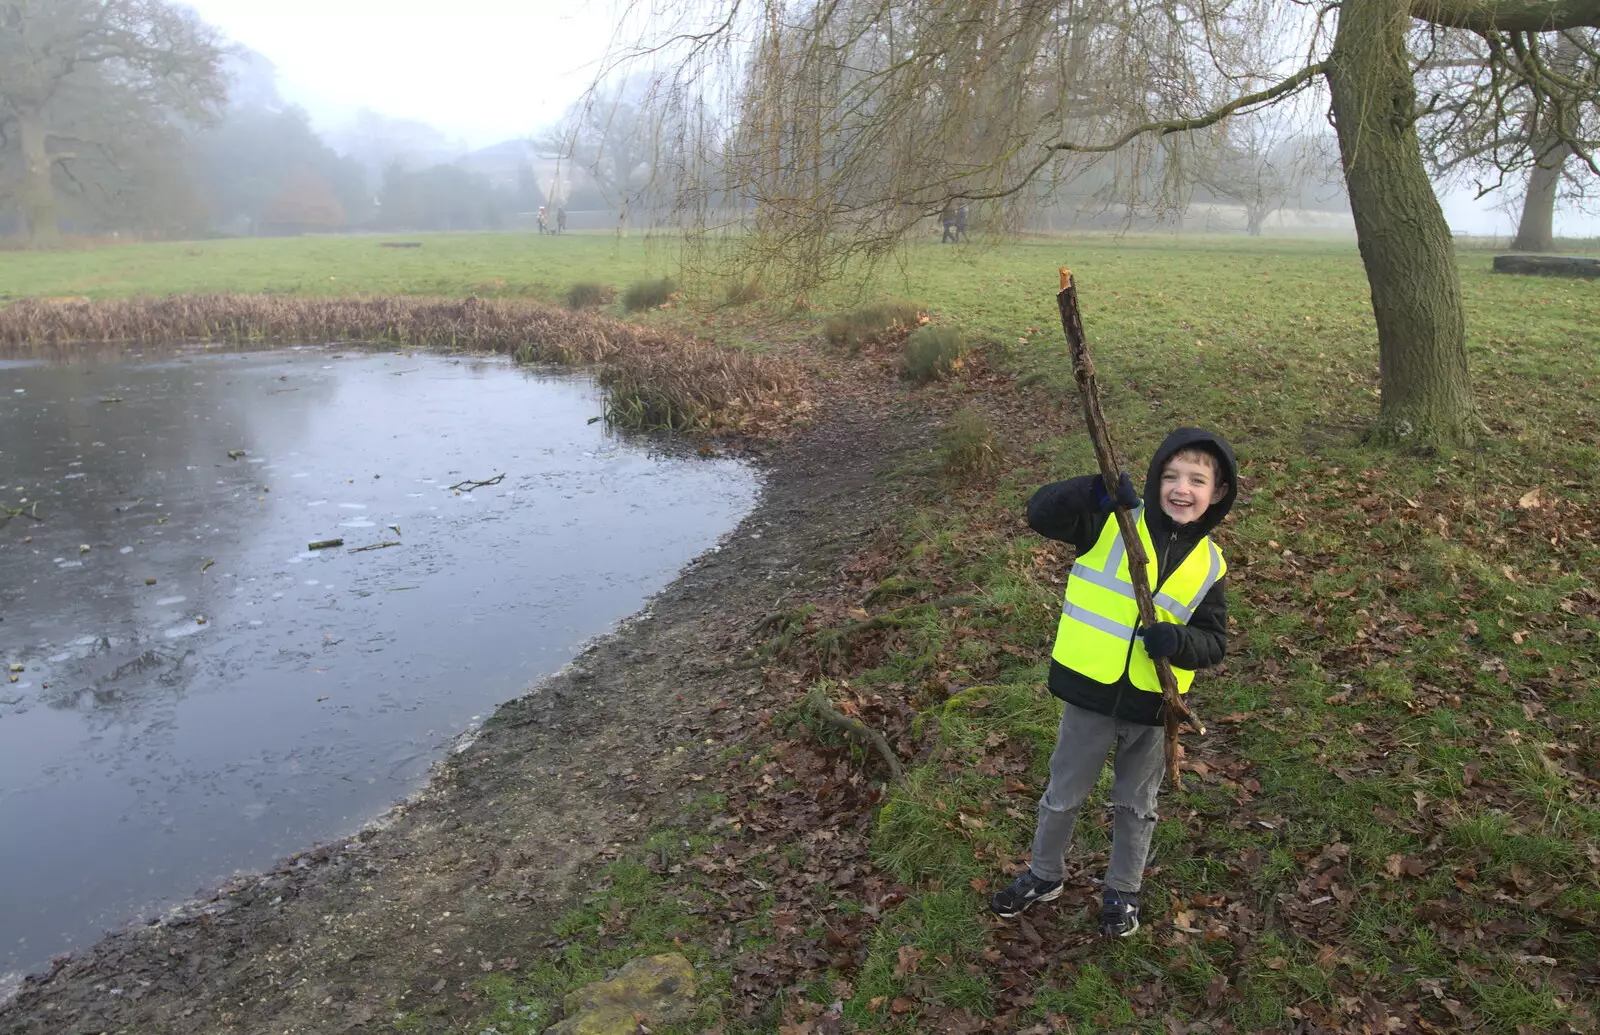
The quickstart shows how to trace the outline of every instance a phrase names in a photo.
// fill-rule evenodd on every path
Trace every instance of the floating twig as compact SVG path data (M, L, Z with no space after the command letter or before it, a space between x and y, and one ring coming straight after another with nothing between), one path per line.
M402 545L399 541L383 541L376 543L354 548L352 548L346 552L350 553L355 553L381 549L391 547Z
M206 559L199 570L200 573L203 574L216 563L214 559Z
M318 541L309 542L307 549L312 551L338 547L344 545L344 540L342 537Z
M503 481L506 474L502 473L486 480L464 480L448 487L452 491L465 491L469 492L479 487L495 485Z

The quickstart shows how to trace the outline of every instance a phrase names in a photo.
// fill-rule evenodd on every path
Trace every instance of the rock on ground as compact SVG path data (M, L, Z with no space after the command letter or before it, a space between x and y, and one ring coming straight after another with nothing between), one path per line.
M695 980L691 964L681 954L672 953L637 958L624 965L616 975L606 980L593 982L567 995L564 1001L566 1019L547 1030L547 1035L635 1035L641 1023L649 1028L688 1021L695 1012Z

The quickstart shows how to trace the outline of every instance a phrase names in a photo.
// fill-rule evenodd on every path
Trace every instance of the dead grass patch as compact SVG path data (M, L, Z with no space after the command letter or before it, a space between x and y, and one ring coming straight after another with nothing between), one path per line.
M669 302L677 291L675 283L669 279L636 282L627 288L622 297L624 307L631 313L659 307Z
M741 306L760 301L766 297L766 291L758 278L735 281L727 285L725 293L725 303L730 306Z
M928 326L919 327L907 338L902 356L902 372L905 377L919 383L925 383L948 376L962 367L967 345L964 335L955 328Z
M0 310L0 347L12 352L53 355L77 351L83 343L132 343L148 345L201 341L227 344L293 342L361 342L506 354L518 362L597 366L598 382L612 390L606 416L617 426L707 431L734 430L769 433L787 425L809 408L804 376L794 364L773 357L741 352L662 330L645 328L590 312L578 312L527 301L433 300L394 296L355 298L311 298L265 295L210 295L89 302L22 300Z
M605 414L609 422L622 427L706 432L729 431L757 432L788 423L809 410L801 373L787 361L733 350L696 340L686 340L670 351L624 352L600 368L596 380L609 391Z
M824 327L824 336L830 344L858 347L911 331L920 325L924 317L921 307L913 303L900 300L889 300L875 303L829 318Z
M591 281L584 281L573 284L569 289L567 295L567 307L575 311L603 306L611 303L616 298L616 290L612 285Z
M991 476L999 470L1001 458L995 431L983 413L974 407L966 406L955 411L940 431L942 472L953 480L962 481Z

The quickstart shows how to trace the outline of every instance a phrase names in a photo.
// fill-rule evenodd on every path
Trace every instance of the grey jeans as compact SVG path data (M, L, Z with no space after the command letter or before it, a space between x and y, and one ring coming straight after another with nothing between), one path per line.
M1030 870L1041 880L1060 880L1064 874L1064 856L1071 841L1078 811L1096 784L1110 749L1115 745L1112 795L1114 818L1111 857L1105 884L1119 891L1138 892L1157 820L1157 796L1164 774L1164 728L1127 722L1070 705L1066 705L1056 744L1051 757L1049 784L1039 803Z

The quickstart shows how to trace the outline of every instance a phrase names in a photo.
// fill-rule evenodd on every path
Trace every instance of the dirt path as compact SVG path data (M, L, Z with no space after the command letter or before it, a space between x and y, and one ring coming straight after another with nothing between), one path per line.
M752 627L759 617L829 582L843 560L893 511L896 493L881 478L909 450L926 444L932 428L873 393L828 404L810 430L774 450L764 499L722 546L693 565L637 618L587 651L568 669L500 708L475 741L443 764L426 790L391 815L383 827L291 857L269 873L237 881L165 922L118 933L30 981L0 1012L0 1033L135 1032L144 1035L374 1031L401 1011L428 1014L439 1032L476 1012L469 991L473 980L537 951L590 872L659 821L670 820L694 795L688 774L707 763L709 731L738 722L762 683L754 668Z

